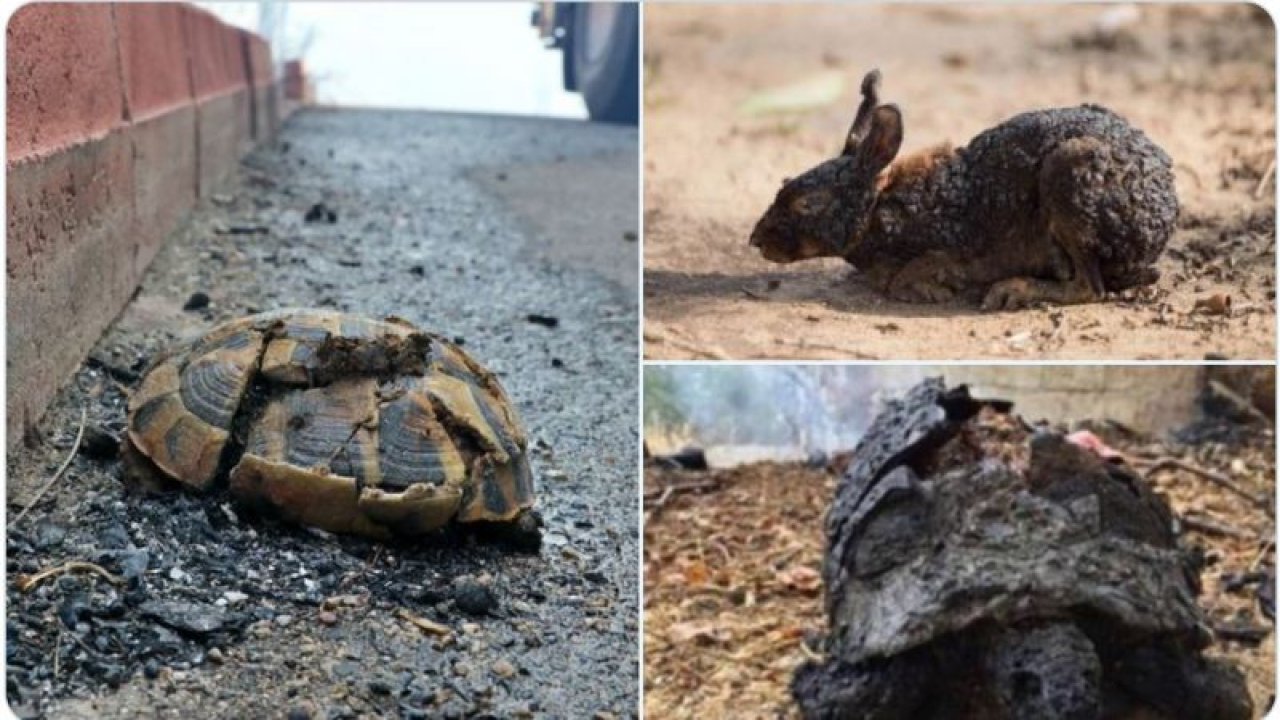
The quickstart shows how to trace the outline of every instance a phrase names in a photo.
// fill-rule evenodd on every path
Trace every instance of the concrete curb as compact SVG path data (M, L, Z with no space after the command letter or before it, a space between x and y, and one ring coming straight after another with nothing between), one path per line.
M7 442L16 443L38 421L52 397L127 302L165 238L178 227L199 198L213 193L249 149L276 136L285 110L283 78L277 78L270 46L260 36L226 25L195 6L167 3L63 4L36 3L15 10L7 25L7 331Z

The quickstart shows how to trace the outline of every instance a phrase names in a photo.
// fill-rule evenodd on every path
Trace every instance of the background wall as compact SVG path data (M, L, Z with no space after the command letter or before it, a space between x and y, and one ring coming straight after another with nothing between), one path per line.
M160 245L201 197L211 195L248 149L271 138L294 104L282 96L270 48L261 37L224 23L195 6L171 3L59 4L28 4L15 11L7 23L7 170L6 304L8 442L19 440L40 417L49 399L128 300Z

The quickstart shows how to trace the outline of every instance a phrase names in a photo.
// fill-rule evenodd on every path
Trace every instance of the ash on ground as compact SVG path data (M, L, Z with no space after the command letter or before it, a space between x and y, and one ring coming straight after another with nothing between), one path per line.
M593 270L549 261L527 219L515 220L502 200L464 179L474 167L538 167L553 175L564 157L634 175L635 131L580 123L402 112L311 110L290 119L280 145L249 155L232 187L210 198L157 256L136 297L8 462L7 698L19 717L281 717L300 718L533 716L620 717L635 715L638 668L635 480L635 298ZM541 553L523 552L456 531L421 542L382 544L298 528L247 513L224 494L146 496L125 487L111 442L124 432L126 396L155 354L230 318L288 306L328 307L375 316L398 315L454 339L497 373L528 427L544 538ZM88 431L65 473L19 523L12 522L69 455L85 409ZM532 327L523 319L531 310L560 317L559 328ZM307 223L308 210L319 202L335 211L332 221ZM634 213L635 190L615 200ZM597 228L599 237L613 237L631 228ZM227 229L251 225L265 230L248 235Z

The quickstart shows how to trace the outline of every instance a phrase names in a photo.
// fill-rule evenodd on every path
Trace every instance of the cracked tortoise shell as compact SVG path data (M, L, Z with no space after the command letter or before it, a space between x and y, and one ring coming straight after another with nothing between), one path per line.
M494 375L453 344L395 317L379 321L356 315L315 310L289 310L256 315L229 322L157 360L130 399L125 452L131 471L166 477L203 492L226 476L232 495L252 505L271 507L288 520L330 531L382 538L427 533L455 522L521 523L527 521L534 499L526 436L513 406Z

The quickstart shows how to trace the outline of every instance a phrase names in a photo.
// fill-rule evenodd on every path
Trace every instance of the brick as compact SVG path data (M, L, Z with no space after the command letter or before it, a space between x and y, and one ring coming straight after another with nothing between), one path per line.
M40 3L23 6L11 16L7 28L7 114L6 133L9 163L37 154L46 154L89 138L99 138L123 124L125 111L111 12L109 5Z
M284 63L284 97L289 100L296 101L304 101L305 87L305 71L303 61L294 59Z
M269 43L263 38L257 34L245 31L242 36L246 44L249 58L249 69L251 83L258 87L267 87L275 82L272 55Z
M197 188L200 196L205 197L216 192L218 187L238 163L245 147L250 141L248 88L242 88L231 92L211 97L198 101L196 107L197 134L199 141L197 152L198 181Z
M139 281L133 210L132 144L124 133L114 132L104 137L84 142L57 153L10 165L7 177L7 305L6 309L8 442L12 443L21 437L25 428L38 420L56 390L73 372L102 332L124 306Z
M274 136L277 129L278 113L276 100L274 96L274 72L269 44L259 35L246 31L242 31L242 40L252 93L251 98L251 109L253 114L251 126L255 141L267 140Z
M190 6L182 6L191 66L193 88L196 99L201 99L230 92L246 84L243 59L240 54L236 34L209 12Z
M135 271L139 278L170 233L177 228L194 205L198 195L198 184L196 106L183 105L138 122L128 130L133 149L133 180L135 213L132 237L137 246L134 253Z
M125 94L131 119L135 121L146 119L177 108L191 105L194 94L183 21L183 5L161 3L122 3L114 6L116 27L119 44Z

